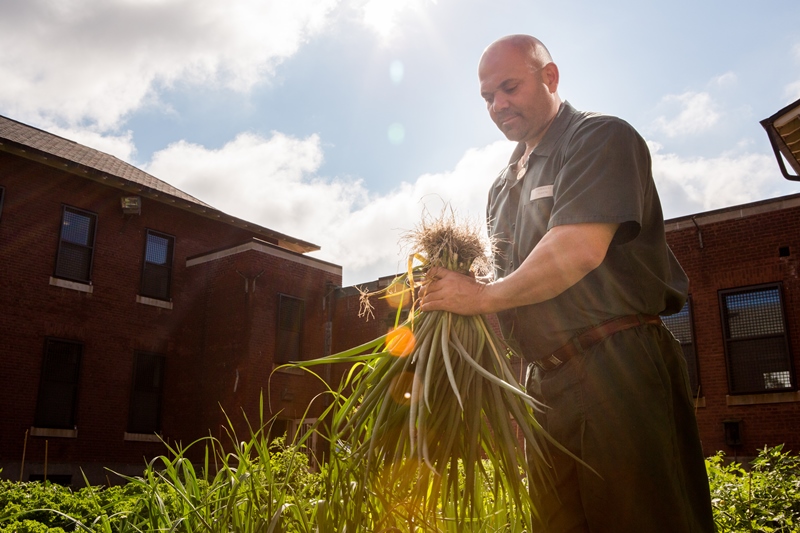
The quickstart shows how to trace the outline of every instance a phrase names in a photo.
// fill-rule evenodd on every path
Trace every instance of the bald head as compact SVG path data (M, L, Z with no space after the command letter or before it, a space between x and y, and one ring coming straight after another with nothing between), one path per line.
M551 56L548 50L542 42L533 36L520 34L503 37L490 44L484 51L479 64L479 71L484 62L491 60L492 57L498 54L505 54L512 52L519 55L520 58L526 62L531 70L536 70L553 61Z

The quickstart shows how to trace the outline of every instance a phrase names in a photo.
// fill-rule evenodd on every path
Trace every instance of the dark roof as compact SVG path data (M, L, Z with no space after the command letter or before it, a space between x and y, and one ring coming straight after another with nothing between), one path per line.
M231 216L116 157L0 115L0 150L17 154L108 185L130 191L132 187L140 194L171 205L260 234L279 243L283 247L302 253L319 250L318 246Z

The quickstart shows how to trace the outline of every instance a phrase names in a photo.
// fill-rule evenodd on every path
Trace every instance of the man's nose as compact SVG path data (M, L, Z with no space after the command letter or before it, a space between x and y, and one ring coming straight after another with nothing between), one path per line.
M498 94L493 97L492 103L492 111L496 112L504 110L508 107L508 101L506 97L502 94Z

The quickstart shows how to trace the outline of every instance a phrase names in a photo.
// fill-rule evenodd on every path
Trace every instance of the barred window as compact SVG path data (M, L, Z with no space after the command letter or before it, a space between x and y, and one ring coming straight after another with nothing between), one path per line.
M79 371L83 345L79 343L54 339L46 339L35 415L34 426L43 428L66 429L73 429L76 424L76 411Z
M796 386L792 367L784 316L783 302L780 283L740 289L721 291L719 295L723 327L730 394L773 392L792 389Z
M694 338L692 313L690 300L689 299L678 313L668 316L662 317L662 321L680 343L686 363L691 387L695 397L700 396L700 390L696 352Z
M140 293L143 296L166 300L170 298L171 273L173 256L174 237L148 230L147 235Z
M276 336L276 342L275 363L283 363L300 360L301 356L302 335L304 320L304 300L281 294L279 299L278 322Z
M97 215L71 207L64 206L62 216L60 238L56 262L55 277L86 283L90 282Z
M160 431L161 413L161 404L165 358L161 355L141 352L135 352L132 384L132 390L128 422L128 433L147 433L151 434Z

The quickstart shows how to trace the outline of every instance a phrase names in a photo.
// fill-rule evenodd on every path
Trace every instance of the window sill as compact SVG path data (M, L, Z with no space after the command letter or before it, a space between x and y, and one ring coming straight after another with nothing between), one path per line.
M137 295L136 298L136 302L141 304L153 306L166 309L172 309L173 305L172 301L168 301L156 299L148 297Z
M30 434L33 437L69 438L77 438L78 434L77 428L73 429L39 428L41 427L31 427Z
M55 286L78 291L86 293L93 293L93 285L85 283L78 282L57 278L51 276L49 282L51 286Z
M133 433L125 432L123 437L125 441L140 442L148 442L161 443L162 441L160 437L156 434L151 434Z
M726 396L726 401L728 406L751 405L783 403L800 402L800 390L793 392L769 393L742 395L730 395Z
M695 408L705 408L706 406L706 401L705 397L697 397L693 399Z

